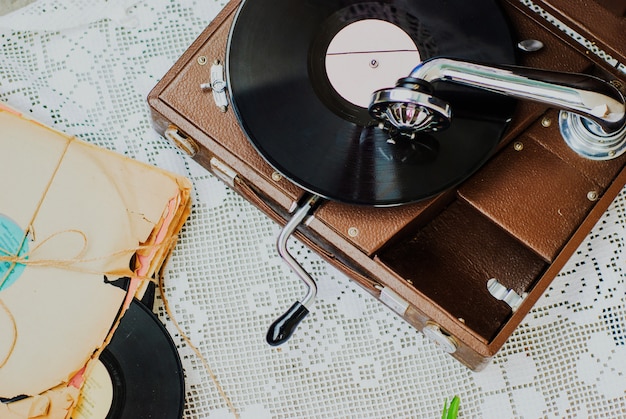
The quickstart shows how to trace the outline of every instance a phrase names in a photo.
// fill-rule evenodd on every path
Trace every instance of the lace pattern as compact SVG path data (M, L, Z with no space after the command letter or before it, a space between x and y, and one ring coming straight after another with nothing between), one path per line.
M273 250L278 226L152 130L146 98L149 91L224 5L224 1L166 0L39 0L0 19L0 100L45 123L90 142L191 178L194 184L193 209L165 272L165 293L178 323L205 357L242 418L364 418L439 417L446 397L461 396L460 417L500 418L505 417L552 417L585 418L626 417L626 195L622 192L486 370L476 374L444 354L392 312L296 240L290 240L290 250L319 283L319 295L312 312L287 344L277 348L267 346L264 337L269 324L303 294L302 286ZM233 416L197 356L181 338L158 300L155 309L178 345L186 376L186 418L224 418Z

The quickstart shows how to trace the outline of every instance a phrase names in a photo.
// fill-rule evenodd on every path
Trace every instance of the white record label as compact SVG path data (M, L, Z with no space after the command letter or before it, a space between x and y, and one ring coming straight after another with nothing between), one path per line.
M413 68L420 62L420 54L414 42L404 30L393 24L379 19L366 19L349 24L337 33L330 43L326 55L325 64L329 81L338 94L350 103L363 108L368 108L372 93L377 90L395 86L398 79L408 76Z
M107 369L101 361L97 360L94 364L92 369L88 375L81 391L81 397L72 415L72 419L105 419L109 411L113 401L113 384L111 378Z

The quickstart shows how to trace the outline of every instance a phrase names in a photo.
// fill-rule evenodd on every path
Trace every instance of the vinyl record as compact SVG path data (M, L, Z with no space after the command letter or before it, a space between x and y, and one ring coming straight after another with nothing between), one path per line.
M348 203L386 206L418 201L436 194L461 182L485 162L498 144L514 109L515 101L495 94L443 83L435 84L435 96L449 102L455 115L448 130L430 134L422 133L413 138L382 129L367 111L369 97L374 90L393 86L398 78L407 76L415 65L428 58L445 57L499 64L515 64L515 50L508 23L494 0L465 1L399 0L375 1L338 0L278 0L270 3L258 0L245 0L238 12L230 33L226 62L229 91L240 124L259 153L278 171L301 187L323 197Z
M83 397L73 416L73 419L177 419L182 417L184 406L184 377L181 362L174 344L166 329L155 315L139 301L135 300L131 303L111 341L102 352L99 359L101 364L96 366L88 378L83 389Z

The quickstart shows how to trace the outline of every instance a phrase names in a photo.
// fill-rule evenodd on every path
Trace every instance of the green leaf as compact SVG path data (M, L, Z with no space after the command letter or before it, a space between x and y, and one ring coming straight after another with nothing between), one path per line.
M444 408L442 414L442 419L455 419L457 418L460 402L460 398L455 395L448 407L448 400L446 397L444 404Z

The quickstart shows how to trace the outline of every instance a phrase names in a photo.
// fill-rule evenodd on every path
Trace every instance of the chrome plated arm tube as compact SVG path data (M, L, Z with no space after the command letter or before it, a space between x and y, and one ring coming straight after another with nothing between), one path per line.
M491 66L445 58L437 58L418 64L409 76L429 82L446 81L499 93L508 96L543 103L556 108L577 113L595 122L608 134L618 131L626 125L626 108L624 98L620 92L610 84L592 76L582 74L566 73L512 66Z

